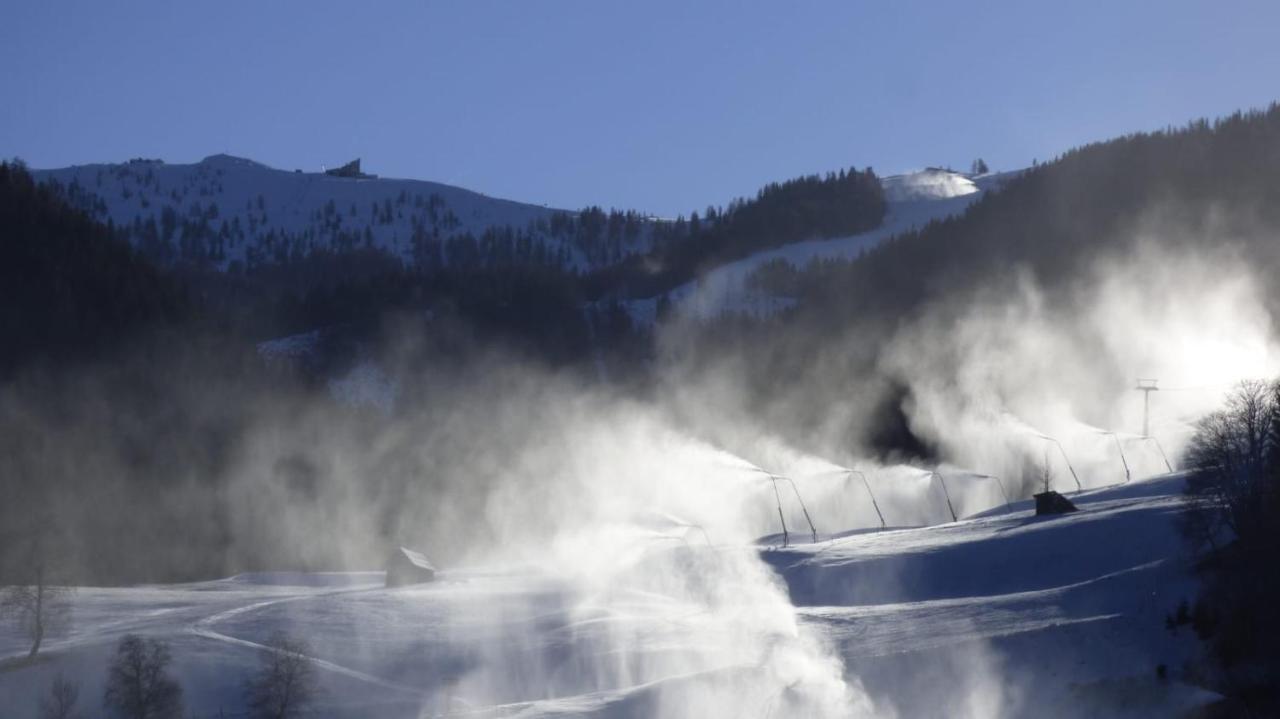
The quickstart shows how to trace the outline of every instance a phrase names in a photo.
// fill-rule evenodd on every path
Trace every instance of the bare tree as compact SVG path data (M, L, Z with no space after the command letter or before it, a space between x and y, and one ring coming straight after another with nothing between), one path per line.
M65 625L69 617L69 588L52 583L54 570L48 530L42 527L28 533L24 538L25 548L18 551L11 559L11 584L0 588L0 615L15 621L31 641L28 659L36 656L47 634Z
M1200 421L1187 451L1186 463L1195 473L1186 496L1194 519L1188 522L1188 528L1197 527L1211 539L1220 525L1247 542L1256 537L1268 537L1275 519L1273 511L1280 496L1280 483L1275 479L1280 463L1280 385L1258 381L1242 382L1228 397L1225 408L1206 416Z
M1201 419L1187 451L1185 465L1191 469L1184 494L1188 510L1182 514L1182 527L1197 553L1208 551L1197 565L1202 579L1202 594L1195 604L1206 620L1203 633L1224 671L1226 682L1239 697L1259 692L1263 702L1258 708L1275 704L1275 687L1280 686L1280 652L1273 638L1280 635L1280 576L1274 571L1280 551L1280 441L1280 384L1253 381L1242 383L1228 395L1224 408Z
M259 672L245 683L245 698L250 716L260 719L285 719L301 715L314 699L317 688L315 670L310 655L310 647L304 640L296 638L283 631L277 631L267 642L267 650L262 654Z
M1047 493L1051 490L1054 479L1052 468L1049 459L1048 452L1046 449L1044 458L1038 473L1038 480L1042 488L1041 491Z
M115 656L108 668L108 677L104 694L104 707L123 719L179 719L182 715L182 687L167 673L171 655L166 643L153 639L145 639L136 635L125 635L117 645Z
M82 715L75 710L79 695L79 685L65 678L63 674L59 673L55 677L51 685L48 695L41 700L39 715L40 719L79 719Z

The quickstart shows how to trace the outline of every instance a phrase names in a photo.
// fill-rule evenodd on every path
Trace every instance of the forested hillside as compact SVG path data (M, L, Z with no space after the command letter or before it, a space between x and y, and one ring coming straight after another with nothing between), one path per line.
M738 199L722 210L710 206L703 217L694 212L686 223L683 217L655 235L654 250L644 255L636 255L615 266L600 269L586 278L587 291L594 296L648 297L665 292L716 267L756 252L806 240L853 235L871 230L883 221L886 207L884 189L873 171L852 168L823 176L807 176L763 187L752 200Z
M728 316L694 322L663 316L653 328L633 325L621 302L695 277L707 267L797 239L848 235L877 226L886 208L882 185L868 169L769 185L752 200L650 228L653 250L593 273L486 252L478 262L408 262L377 247L327 248L231 271L172 260L159 269L112 228L69 206L69 189L41 187L17 164L0 167L3 274L6 390L0 412L9 511L33 517L49 506L72 518L85 498L184 507L180 510L138 512L126 529L118 512L87 514L76 536L80 570L97 581L203 575L304 561L248 541L231 546L231 535L258 531L223 513L223 493L259 437L292 428L294 410L335 405L333 383L382 371L391 401L379 407L334 408L332 427L374 426L403 411L395 396L418 397L413 421L426 432L440 406L465 406L464 386L498 392L508 378L485 362L502 354L576 382L670 398L676 414L705 413L708 405L739 413L800 447L820 436L886 454L934 455L939 449L914 433L906 415L912 391L883 359L897 330L928 310L943 319L960 313L973 291L1011 288L1020 272L1032 275L1053 302L1069 302L1079 279L1099 257L1130 250L1137 242L1213 251L1230 245L1264 273L1280 269L1280 110L1274 109L1086 146L995 186L963 214L896 237L859 258L794 267L774 262L759 279L762 286L784 284L797 307L768 318ZM393 514L429 469L384 467L373 456L360 468L373 502ZM287 463L262 470L256 479L320 501L337 468L293 468ZM570 218L550 213L547 223L568 223L554 232L627 237L628 215L591 211ZM255 349L259 342L292 335L318 337L306 362L270 362ZM835 391L859 411L833 418L829 409ZM168 544L155 541L185 522L193 528ZM396 378L433 376L429 391ZM317 550L308 567L342 562ZM170 558L195 554L202 562L177 567ZM1280 306L1274 286L1266 287L1273 307Z
M747 404L766 424L774 411L801 437L827 423L821 400L834 380L881 387L860 399L869 405L883 404L880 427L896 425L902 401L909 401L893 373L882 369L884 345L904 327L926 315L940 328L966 313L975 294L1016 297L1020 282L1031 282L1044 293L1049 308L1087 300L1079 296L1089 272L1105 260L1131 255L1140 245L1158 252L1196 252L1237 256L1265 277L1280 269L1280 107L1149 133L1140 133L1075 149L1014 177L958 215L903 234L854 259L817 261L801 268L771 264L755 280L763 286L796 297L796 307L772 318L728 318L682 330L665 350L689 377L711 378L731 367L744 382ZM1280 292L1272 282L1264 288L1272 317L1280 317ZM891 449L920 448L915 439L899 434L885 441ZM868 439L851 426L848 441L853 445ZM815 365L833 370L815 376Z
M1182 128L1133 135L1069 151L1055 161L1035 167L969 209L963 216L940 222L882 245L862 260L820 267L799 283L808 290L804 304L824 313L836 307L846 317L872 312L903 313L938 297L987 281L1013 264L1024 265L1049 287L1064 284L1101 254L1123 250L1140 237L1166 243L1192 244L1227 239L1240 242L1254 261L1273 267L1280 261L1280 249L1273 240L1280 225L1280 107L1261 112L1240 113L1212 122L1201 120Z
M23 365L86 361L102 349L117 346L150 325L177 321L189 315L187 299L179 284L156 270L122 239L119 232L66 205L53 189L37 184L21 164L0 163L0 288L0 377Z

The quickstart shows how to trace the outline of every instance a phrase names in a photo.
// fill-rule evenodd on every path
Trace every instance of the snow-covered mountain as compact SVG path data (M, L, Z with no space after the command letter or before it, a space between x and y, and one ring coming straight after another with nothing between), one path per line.
M39 179L59 183L73 202L125 231L131 241L150 256L203 263L225 271L306 256L314 252L377 248L407 262L457 264L480 252L507 254L514 260L584 270L600 268L650 250L659 220L634 213L592 216L491 197L475 192L430 181L336 176L322 172L284 171L230 155L215 155L193 164L169 164L148 159L118 164L96 164L33 172ZM768 314L791 305L794 300L764 292L748 280L765 264L781 260L799 269L815 259L852 258L895 235L957 213L1017 173L994 173L977 176L936 168L882 178L888 210L883 222L873 230L845 237L804 240L757 252L719 267L665 294L683 315L707 318L730 312ZM632 320L645 326L654 323L659 296L626 301Z
M157 160L135 160L120 164L94 164L32 171L39 180L59 182L74 203L127 232L131 241L151 254L210 263L220 269L297 257L318 250L345 250L366 247L383 249L407 262L424 252L437 253L443 263L462 250L450 246L450 239L468 235L483 244L486 231L499 233L492 238L527 254L528 260L586 269L646 248L645 220L636 216L629 232L603 252L585 244L574 228L563 221L578 214L496 198L453 186L418 180L336 176L322 172L284 171L249 160L222 154L191 164L167 164Z
M378 247L406 262L436 261L443 265L457 264L476 252L507 253L515 260L592 270L650 249L657 220L631 212L622 222L601 214L586 222L575 212L507 200L424 180L351 177L275 169L241 157L214 155L185 166L151 159L33 171L38 179L58 182L75 204L117 227L148 254L174 260L205 262L222 270L290 260L316 252ZM782 260L798 268L818 258L853 257L893 235L961 211L990 188L997 187L1013 173L973 175L932 168L882 179L889 212L879 228L847 237L790 243L730 262L667 294L683 311L703 318L730 311L768 313L791 302L750 288L747 278L767 262ZM652 323L657 297L628 302L628 309L640 324Z

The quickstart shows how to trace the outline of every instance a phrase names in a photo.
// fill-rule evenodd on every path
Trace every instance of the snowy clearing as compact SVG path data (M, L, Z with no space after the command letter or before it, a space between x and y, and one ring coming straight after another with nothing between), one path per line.
M814 640L835 649L857 713L903 716L1167 716L1214 700L1213 694L1156 676L1157 664L1176 670L1198 650L1189 632L1169 633L1163 616L1193 590L1174 525L1182 475L1169 475L1075 495L1080 513L1037 519L1028 500L939 526L853 532L832 540L778 547L713 547L701 539L654 543L636 559L619 558L625 579L614 586L586 588L550 566L460 568L444 572L436 583L384 590L382 572L250 574L195 584L76 590L73 628L49 641L43 658L28 666L18 661L26 647L9 625L0 634L0 692L9 716L33 716L38 697L58 670L78 678L90 707L101 694L106 660L121 635L136 632L170 641L190 712L237 716L240 688L270 633L282 628L308 640L325 689L316 708L319 716L653 716L692 715L780 716L803 710L788 695L809 680L793 642ZM712 567L760 561L784 583L791 601L765 619L735 615L760 609L752 600L700 603L648 580L658 563L683 567L690 578L718 576ZM771 584L768 571L743 581Z

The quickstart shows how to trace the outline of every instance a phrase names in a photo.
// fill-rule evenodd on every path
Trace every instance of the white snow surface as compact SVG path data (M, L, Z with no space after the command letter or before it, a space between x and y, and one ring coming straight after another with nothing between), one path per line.
M126 632L158 637L170 642L191 715L241 716L240 688L271 633L282 628L308 640L324 689L311 715L322 717L470 717L831 716L797 699L812 694L801 654L791 648L807 636L833 649L849 688L863 697L841 715L919 717L1160 717L1176 715L1214 700L1216 696L1178 681L1178 669L1199 650L1189 632L1168 633L1163 616L1196 588L1183 559L1174 521L1185 477L1174 474L1073 495L1081 512L1055 517L1034 517L1029 500L1002 505L961 521L930 527L845 532L825 541L780 547L712 546L700 538L651 541L634 557L609 557L622 581L588 589L550 566L446 568L434 584L384 590L382 573L260 573L190 584L77 589L71 630L47 640L43 661L23 664L24 643L10 624L0 627L0 701L4 716L35 716L36 700L59 670L81 682L82 709L97 710L108 654ZM720 575L700 570L759 560L791 601L765 621L750 613L749 600L701 603L644 582L656 561L689 568L686 582ZM649 522L636 526L637 536L666 537ZM1171 679L1156 679L1157 664L1169 666ZM813 506L815 522L822 524L824 506ZM663 518L660 529L684 520Z

